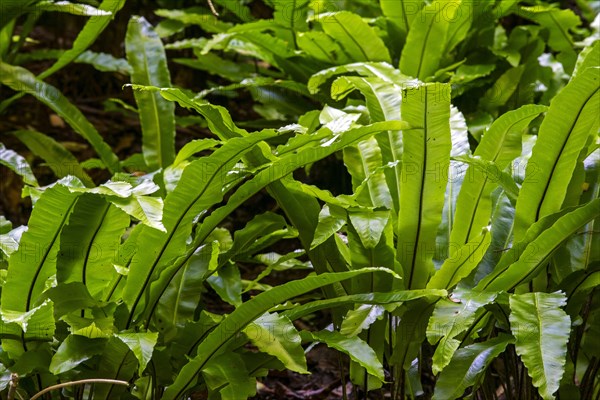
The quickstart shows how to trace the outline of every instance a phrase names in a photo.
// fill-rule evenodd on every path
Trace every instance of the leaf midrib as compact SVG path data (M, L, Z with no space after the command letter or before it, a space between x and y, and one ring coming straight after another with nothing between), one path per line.
M154 274L157 264L158 264L171 241L181 222L185 217L189 211L194 205L206 192L213 180L224 167L233 160L239 158L240 153L241 154L248 149L247 148L243 148L236 152L225 162L221 164L209 178L201 191L180 215L177 219L175 224L161 248L151 267L149 272L146 276L144 283L135 300L132 306L131 311L127 325L129 327L133 321L136 308L150 280Z
M428 119L427 121L428 103L427 86L424 86L424 96L423 127L423 161L421 169L421 177L419 195L417 229L413 250L411 264L411 268L408 283L408 288L412 290L412 283L414 275L414 271L416 267L417 251L419 247L419 241L422 228L424 193L426 174L427 157L428 153L427 145L428 131Z
M53 237L46 249L40 263L39 263L28 292L26 304L26 311L30 310L31 303L31 299L33 295L33 291L37 282L39 276L47 258L56 241L58 236L62 230L62 227L69 216L72 209L78 197L76 195L72 201L61 220L59 227Z
M579 120L583 111L587 105L590 99L600 90L600 85L596 90L589 95L583 103L577 114L577 115L570 127L569 132L566 136L558 155L553 163L552 168L550 172L549 177L545 184L544 190L538 204L535 216L535 221L539 220L542 206L544 205L547 192L552 180L554 173L559 162L561 161L563 152L572 135L573 131Z

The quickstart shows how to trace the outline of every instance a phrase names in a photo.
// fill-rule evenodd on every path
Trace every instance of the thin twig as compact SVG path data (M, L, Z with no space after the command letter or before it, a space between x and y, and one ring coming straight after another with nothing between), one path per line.
M219 16L219 14L216 10L213 3L212 4L212 0L207 0L208 2L209 7L212 13L217 17Z
M67 382L59 384L54 385L46 388L42 390L33 396L30 400L34 400L39 398L43 395L53 390L60 389L66 387L90 383L99 383L116 384L120 385L129 386L129 382L119 380L107 379L83 379L83 380Z

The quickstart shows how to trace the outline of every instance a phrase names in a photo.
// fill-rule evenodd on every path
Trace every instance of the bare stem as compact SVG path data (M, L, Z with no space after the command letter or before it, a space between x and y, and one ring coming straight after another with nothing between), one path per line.
M99 383L116 384L120 385L129 386L129 383L125 381L109 379L84 379L77 381L73 381L57 384L46 388L36 394L32 396L30 400L34 400L39 398L46 393L54 390L76 385L80 385L90 383Z

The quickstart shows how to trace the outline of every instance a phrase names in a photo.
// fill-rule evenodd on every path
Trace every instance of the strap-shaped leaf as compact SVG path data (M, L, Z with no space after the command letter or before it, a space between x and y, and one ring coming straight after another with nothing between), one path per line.
M150 228L141 231L137 244L148 251L139 252L133 257L123 297L131 312L130 323L141 311L140 305L144 294L150 295L149 289L155 294L150 296L148 304L153 308L176 270L169 270L169 278L153 286L159 286L152 291L150 283L156 280L173 259L179 256L186 245L186 241L191 232L193 219L202 212L220 201L224 195L222 186L228 173L239 159L261 141L277 135L274 131L263 131L244 138L236 138L229 141L222 147L209 156L195 161L186 168L175 190L166 197L163 215L163 223L167 232L163 232Z
M453 251L436 272L427 284L427 288L450 289L471 273L478 265L485 255L488 248L491 242L491 233L486 229L480 235L471 241L457 249L453 242L450 247Z
M579 55L572 77L576 77L580 73L584 71L588 68L598 68L597 61L598 57L600 57L600 41L595 40L590 46L583 49Z
M46 300L40 305L26 312L18 312L2 311L2 322L0 322L0 327L2 330L2 349L9 355L11 359L18 360L27 350L31 350L30 346L28 342L52 342L56 327L56 322L54 316L54 309L52 301ZM47 368L47 361L42 361L42 368ZM26 363L18 368L27 368ZM17 372L13 365L13 371ZM32 372L29 369L26 373ZM37 348L39 350L38 343Z
M331 88L331 95L335 100L346 96L356 89L360 91L365 98L370 117L372 122L401 119L400 113L402 98L400 84L408 83L408 79L401 80L397 78L394 84L378 77L371 77L365 78L361 77L343 76L334 81ZM384 171L384 180L377 174L369 175L368 185L371 198L380 199L380 202L385 202L386 198L376 193L381 192L388 193L393 205L393 209L397 215L399 205L400 175L400 168L402 157L402 137L400 131L387 131L375 136L383 164L392 166ZM362 148L358 147L359 152L363 153ZM366 153L362 158L366 161ZM346 162L350 170L350 164ZM377 200L372 203L377 204Z
M381 0L380 3L381 9L385 17L387 17L394 25L400 34L398 41L405 39L413 19L416 17L420 9L425 3L420 1L400 0Z
M340 329L340 333L348 337L355 337L364 330L369 328L376 320L384 315L385 309L379 305L370 305L364 304L357 307L357 308L348 312L342 322Z
M341 47L352 60L356 62L363 61L378 61L391 62L389 52L383 41L371 27L359 16L347 11L336 12L319 14L313 18L319 22L326 33L340 43Z
M1 164L9 168L14 172L22 177L24 183L34 186L38 186L38 183L29 164L24 158L14 151L6 148L4 144L0 142L0 164Z
M115 256L123 234L130 223L129 216L102 198L92 194L84 194L79 199L73 210L69 223L63 228L60 239L61 243L57 264L57 279L58 283L79 282L84 283L93 297L98 298L105 290L117 273L113 266Z
M596 199L583 206L562 212L558 219L549 216L533 225L523 241L517 244L501 258L494 271L481 280L476 287L477 290L497 291L504 290L511 290L520 284L528 282L538 274L542 266L560 245L587 223L600 216L600 199Z
M47 279L56 273L56 255L59 249L60 233L63 227L67 222L79 195L71 192L64 186L58 184L46 190L36 203L29 221L28 230L22 236L19 248L9 259L8 275L5 283L2 288L1 308L3 314L8 311L17 312L27 312L33 308L39 296L45 289Z
M219 251L219 241L214 241L204 245L197 251L189 262L181 269L170 283L164 294L161 298L156 315L156 325L161 333L167 338L169 333L174 333L173 328L182 326L188 321L194 320L194 315L203 292L206 276L210 273L216 270L217 266Z
M378 304L382 305L400 303L425 297L436 298L448 296L445 290L420 289L422 290L398 291L393 291L385 293L370 293L349 295L328 299L315 301L302 305L297 306L290 310L284 312L292 321L319 310L330 308L339 307L352 304Z
M138 106L142 132L142 148L146 164L153 170L166 167L172 163L175 157L175 150L174 145L175 131L174 104L164 99L157 92L141 91L135 90L134 95ZM126 47L127 59L132 68L131 80L133 84L167 87L171 86L165 51L161 40L155 32L151 24L142 17L133 17L129 21L125 43Z
M399 121L388 121L350 130L339 136L329 145L305 148L298 152L279 159L259 172L256 177L240 186L233 194L226 205L219 208L212 213L204 220L199 228L193 244L184 255L180 257L170 266L168 271L156 286L155 291L156 295L152 295L155 303L164 289L162 286L170 281L176 272L192 255L195 248L201 244L223 219L250 197L266 186L283 178L296 169L324 158L349 145L357 142L385 129L398 129L408 125ZM156 304L154 303L147 308L150 316L154 311ZM307 240L308 247L311 240ZM313 234L309 229L308 234ZM256 137L256 133L250 137ZM190 170L189 166L186 171Z
M397 69L385 62L360 62L351 64L332 67L318 72L311 76L308 84L308 88L311 93L317 93L321 87L331 78L338 75L348 75L354 73L360 76L369 77L377 77L389 83L402 83L412 80L409 76L403 74Z
M307 21L307 13L309 9L309 0L285 0L283 1L278 1L274 3L275 9L273 14L274 22L289 29L289 33L285 36L287 40L296 47L296 36L298 32L307 30L308 26Z
M112 172L116 172L120 169L118 159L111 149L104 141L96 129L85 117L57 88L38 79L30 72L24 68L13 66L0 62L0 82L5 85L16 91L32 95L52 109L64 119L74 130L91 144L106 166Z
M62 1L56 2L48 0L38 1L34 6L32 6L26 9L27 12L54 11L67 13L82 16L110 16L112 13L98 9L92 6L84 4L79 4L66 1Z
M83 28L79 33L73 44L72 48L64 53L53 65L39 76L40 79L44 79L60 69L67 65L92 45L98 36L104 31L115 15L124 5L126 0L104 0L97 8L102 12L108 12L108 14L103 13L94 15L88 20Z
M266 313L245 327L243 331L250 341L261 351L269 354L279 359L287 369L300 373L308 373L304 351L301 345L301 339L298 332L290 320L285 316L275 313Z
M456 19L455 15L460 9L460 2L456 3L448 3L437 0L422 8L410 23L410 29L400 59L400 69L403 73L423 80L428 77L433 76L438 69L443 56L447 41L448 31L452 21Z
M301 331L302 338L306 340L312 340L321 342L325 344L329 347L337 350L346 354L355 362L364 368L369 374L374 376L383 382L384 378L383 367L374 350L364 341L357 336L349 337L338 332L324 330L317 332Z
M453 400L463 396L465 390L478 382L481 376L492 361L504 351L507 345L515 341L510 335L503 335L496 338L481 343L477 343L470 345L458 350L447 367L440 375L435 387L433 399L438 400Z
M567 348L571 327L570 317L561 309L566 303L565 293L557 292L555 293L528 293L520 295L512 295L509 299L511 313L509 317L512 332L516 339L516 350L526 367L534 385L538 388L540 394L544 400L555 399L554 394L558 388L565 369Z
M309 31L307 32L300 32L297 36L297 46L304 52L317 60L325 62L329 64L347 64L353 61L350 58L342 49L341 45L328 35L321 31Z
M31 150L36 155L42 158L57 177L61 178L72 175L80 179L86 186L91 187L95 184L80 165L77 159L62 145L50 137L39 132L26 130L20 130L12 133Z
M451 152L451 158L448 174L444 206L442 214L442 220L438 228L438 233L436 239L436 250L434 258L434 262L437 268L444 258L452 254L456 248L456 244L450 242L450 235L455 223L454 217L457 199L465 177L465 165L461 161L457 161L454 157L461 156L466 156L471 153L469 144L468 131L464 115L455 107L451 105L450 120L450 126L452 147Z
M492 210L491 193L496 186L492 175L483 173L474 166L469 166L456 205L455 219L462 222L458 224L454 224L449 241L458 245L463 244L479 235L482 228L488 225ZM504 114L495 121L483 137L474 154L484 160L492 162L498 167L498 171L489 171L493 174L494 172L501 173L513 159L519 156L521 152L521 137L522 131L534 118L547 109L545 106L527 105L516 110L510 111Z
M596 68L589 68L579 74L554 98L539 131L537 141L526 169L526 176L522 186L516 207L514 234L515 240L521 240L527 228L541 218L560 210L563 203L578 160L578 156L586 144L590 135L595 135L600 125L600 116L597 111L600 107L600 77Z
M172 385L168 387L163 396L163 400L174 400L180 398L195 380L198 374L212 357L216 355L223 346L239 332L265 312L277 305L289 299L318 288L366 273L372 273L376 271L388 271L384 269L374 269L370 268L340 273L327 273L315 276L310 276L301 280L289 282L262 293L241 305L210 333L198 347L198 355L187 364L183 368Z
M403 131L404 152L401 176L400 212L398 218L398 227L397 258L404 270L404 284L407 289L424 288L433 270L432 251L435 247L435 242L438 226L441 221L450 159L451 139L449 122L450 114L450 99L449 86L441 84L426 84L410 90L405 93L402 109L402 119L415 128Z
M407 127L406 123L399 121L387 121L353 129L348 131L321 145L304 148L296 153L281 158L259 172L255 178L247 182L235 191L226 205L216 210L204 220L192 245L185 254L172 263L153 289L152 302L147 309L149 316L153 314L158 300L175 274L187 261L192 255L195 248L201 245L208 236L223 219L250 197L266 186L287 176L292 171L300 167L317 161L342 149L347 146L358 142L376 133L389 129L398 130ZM245 137L248 133L236 127L224 109L195 102L178 89L169 89L147 88L149 90L160 90L161 95L170 100L176 101L185 107L192 108L205 115L212 131L218 132L225 137ZM311 237L301 238L307 247L311 244L314 224L307 220L306 225L311 229L298 229ZM307 218L305 210L306 204L298 204L296 209L301 211L294 215L300 218ZM286 195L286 201L298 202L298 194L292 194L281 191L278 195ZM134 285L131 290L137 291L139 286ZM157 241L149 240L153 247ZM258 134L254 133L251 137L256 139ZM182 236L181 242L185 241L186 236ZM191 165L186 168L186 174L190 169ZM141 300L141 291L138 296ZM165 262L169 257L164 257ZM147 280L152 279L147 275ZM249 136L244 140L250 140Z
M159 9L154 12L157 15L168 19L169 23L176 23L177 28L183 29L185 26L192 25L199 25L206 33L219 33L224 32L231 28L232 24L223 21L201 8L197 7L193 7L185 9ZM167 22L167 21L163 21L157 28L157 32L160 32L160 26Z
M478 310L485 305L491 303L496 297L497 293L489 292L479 292L468 290L457 290L454 291L451 300L440 300L436 305L427 327L427 337L430 343L434 344L439 340L438 345L432 359L433 363L433 372L436 374L443 370L450 362L460 343L455 337L468 329L474 322L476 318Z

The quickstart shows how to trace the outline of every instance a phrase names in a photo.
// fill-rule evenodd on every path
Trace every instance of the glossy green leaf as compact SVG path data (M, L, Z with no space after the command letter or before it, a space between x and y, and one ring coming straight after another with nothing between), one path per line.
M105 196L108 201L126 213L137 219L145 225L161 231L166 231L162 223L163 213L163 198L148 196L156 191L160 188L151 181L146 179L136 183L136 186L128 182L122 181L109 181L97 187L93 188L70 187L71 191L77 193L90 193Z
M52 301L46 300L40 305L35 307L28 311L18 312L20 311L4 310L2 312L2 319L4 323L17 325L22 329L24 333L29 333L36 332L38 336L46 336L53 333L55 328L55 322L53 316L54 307ZM43 331L46 331L46 335L39 334Z
M143 91L133 91L138 106L142 131L143 152L146 163L151 169L163 168L171 164L175 157L174 141L175 133L174 104L162 98L159 93ZM129 22L126 39L126 45L127 59L133 70L130 81L134 84L162 87L170 87L170 76L167 64L165 51L161 40L147 21L142 17L133 17Z
M600 55L600 42L595 40L592 44L582 50L577 60L573 73L573 77L575 77L579 74L584 71L588 68L597 68L597 63L596 61Z
M12 133L22 142L36 155L42 158L46 164L54 173L59 179L67 176L72 175L80 179L88 187L94 186L93 181L82 168L76 158L62 145L49 136L43 134L39 132L27 130L20 130Z
M600 215L600 199L596 199L583 206L561 213L558 218L547 217L539 221L530 228L523 241L518 243L501 258L493 272L488 275L477 284L476 289L490 291L509 290L532 279L539 273L540 269L556 249L560 245L587 223Z
M138 252L134 257L123 295L126 303L130 307L131 321L142 311L141 305L145 303L147 312L153 313L160 296L167 286L171 278L156 280L169 266L169 274L177 272L170 263L181 254L192 228L191 223L197 215L220 201L224 195L222 187L226 175L240 158L262 140L277 136L276 132L264 131L245 138L232 139L208 157L204 157L192 163L186 168L176 189L166 197L163 222L167 232L161 232L155 229L149 228L140 233L137 246L147 246L148 251ZM144 302L144 295L151 293L148 303Z
M320 14L314 17L321 25L324 32L336 40L340 45L345 53L355 62L364 61L376 61L391 62L390 56L387 48L381 39L371 27L359 16L347 11L339 11L341 12L327 13Z
M54 11L67 13L82 16L110 16L113 14L86 4L79 4L66 1L61 1L57 2L51 1L39 1L31 8L25 10L29 12L41 12Z
M125 344L134 354L138 361L138 372L141 376L151 358L158 339L158 333L152 332L140 332L136 333L119 333L114 335Z
M98 369L93 372L93 377L108 379L112 379L130 381L136 372L138 362L134 354L126 344L116 337L111 337L107 342L99 360ZM109 400L117 397L124 392L126 388L120 385L97 385L94 389L94 397L103 400Z
M519 65L519 66L511 68L506 71L499 77L491 88L486 91L484 95L480 100L480 104L483 109L487 111L492 112L505 105L514 93L518 90L519 84L525 71L525 65Z
M289 34L285 37L289 43L296 45L296 37L299 32L307 30L308 26L307 21L307 15L309 8L309 0L285 0L283 1L278 1L274 3L275 8L273 14L274 22L289 29Z
M237 266L232 262L221 267L218 271L207 278L207 282L224 301L236 307L242 303L242 285L240 272Z
M319 214L319 221L315 232L313 241L311 244L311 249L312 249L323 243L333 235L341 228L345 225L347 217L344 209L338 206L334 205L325 204Z
M515 341L510 335L503 335L496 338L483 342L470 345L458 350L448 366L440 375L435 387L433 399L440 400L452 400L462 397L466 389L476 384L491 362L503 352L508 344Z
M188 160L192 156L197 153L207 150L214 149L217 145L221 144L218 140L212 139L199 139L190 141L184 145L182 149L178 152L176 157L173 162L173 166L176 166L184 161Z
M406 43L402 51L399 68L403 73L424 80L428 77L433 76L440 66L441 60L445 50L447 41L448 31L452 21L455 20L457 11L460 9L460 4L447 3L437 0L429 4L425 5L412 20L410 29L407 36Z
M269 212L255 216L252 220L248 222L244 228L237 230L234 234L233 242L230 248L219 259L221 265L225 262L241 254L246 254L250 252L253 245L257 243L262 238L275 231L282 229L286 227L286 220L280 215Z
M46 290L46 280L56 273L56 257L59 247L61 230L66 223L79 195L70 192L65 186L58 184L45 190L42 196L36 203L29 221L27 232L23 234L19 248L9 259L9 263L7 280L2 289L1 307L3 315L7 312L27 312L33 308L40 294Z
M202 374L211 392L219 393L221 400L234 400L242 398L250 398L256 394L256 379L250 376L243 359L238 353L226 353L218 356L207 363L206 367L202 369Z
M351 73L366 77L377 77L388 83L401 83L410 81L410 77L402 73L397 69L394 68L389 64L385 62L361 62L332 67L318 72L312 75L308 83L308 88L311 93L317 93L322 86L332 78L338 75L348 75Z
M528 293L520 295L512 295L509 300L511 309L510 320L511 330L516 339L516 351L520 356L527 369L528 373L532 379L533 385L537 387L542 398L546 400L555 398L554 394L558 389L564 370L567 352L567 343L569 339L571 324L569 316L561 308L567 303L564 293L557 292L555 293Z
M382 317L385 311L383 307L379 305L359 305L353 310L349 311L342 322L340 329L341 334L348 337L353 337L358 335L362 331L369 328L377 319Z
M474 167L475 171L470 171L476 174L482 174L486 175L486 180L490 181L490 183L495 184L502 187L502 188L511 200L516 200L519 194L519 188L514 179L509 173L501 170L496 163L476 157L460 156L462 157L454 157L453 160L459 161Z
M97 70L103 72L117 72L124 75L130 75L133 71L126 59L113 57L111 54L104 53L100 53L87 50L82 53L73 61L77 63L83 63L91 65Z
M549 33L548 44L553 50L559 52L558 57L567 72L572 72L577 58L574 41L570 31L582 24L581 20L571 9L564 9L562 10L548 6L544 7L521 7L520 11L520 15L537 23L547 29Z
M343 306L351 304L377 304L384 305L397 303L398 304L407 301L418 299L424 297L438 298L447 296L446 290L440 290L420 289L422 290L400 291L392 291L384 293L371 293L348 295L329 299L313 301L284 312L284 314L293 320L317 311L323 309Z
M367 249L374 248L379 242L383 233L383 231L388 222L390 215L389 211L366 211L351 211L348 213L350 221L358 234L363 245Z
M261 351L271 355L279 359L287 369L300 373L308 373L306 361L301 343L300 335L290 320L286 317L276 313L266 313L246 326L242 331L254 345Z
M329 347L337 350L346 354L355 362L364 368L371 375L376 377L383 382L384 378L383 367L372 348L365 342L357 336L350 337L335 331L323 330L316 332L301 331L302 338L310 339L324 343Z
M496 186L492 175L482 173L471 165L466 173L466 177L458 197L454 219L462 222L454 225L450 237L450 241L459 245L467 242L479 234L481 229L488 225L492 211L492 205L491 194ZM495 121L483 137L474 154L484 160L493 162L498 168L500 173L507 167L509 163L521 153L521 131L537 116L547 108L543 106L528 105L506 113Z
M441 221L444 198L450 161L451 140L449 123L450 111L449 87L441 84L427 84L407 91L402 108L402 119L416 128L403 131L404 154L401 177L402 183L398 224L397 258L404 270L404 284L407 289L424 288L433 270L433 266L431 249L435 249L435 242L438 226Z
M172 385L168 387L164 394L163 399L168 400L174 400L184 393L195 380L198 373L212 357L216 355L225 344L246 326L277 304L306 292L365 273L372 273L379 269L365 269L340 273L328 273L308 277L301 280L285 283L259 295L244 303L228 316L216 329L212 331L198 347L198 355L187 364L183 368Z
M420 9L424 4L424 2L416 1L418 2L402 0L381 0L380 5L383 13L394 25L400 34L400 39L404 39L408 33L411 23L418 13Z
M321 31L310 31L306 32L299 32L297 35L297 44L300 50L320 61L326 62L330 64L347 64L353 61L350 56L345 53L339 43L335 41L332 37Z
M57 279L58 283L81 282L86 286L93 297L98 298L105 290L117 272L113 269L114 258L125 230L130 225L130 218L123 212L100 197L89 194L83 194L79 199L74 208L68 223L62 230L60 239L61 243L57 263Z
M40 305L26 312L2 311L2 321L0 321L0 327L2 330L2 350L7 353L10 358L19 362L11 367L14 372L21 373L17 370L26 366L18 366L19 363L27 364L27 353L37 353L40 349L45 349L41 342L52 342L56 328L56 323L53 313L54 309L52 301L46 300ZM29 342L37 342L35 351L31 349ZM44 370L49 363L50 359L42 363Z
M459 346L461 342L455 337L468 329L474 322L477 316L477 311L483 306L492 302L496 297L497 293L489 292L478 292L462 289L458 289L454 291L450 300L440 300L436 305L427 327L427 338L431 344L437 343L437 347L432 358L433 364L433 371L436 375L447 367Z
M219 242L214 241L200 247L185 266L175 277L170 283L157 307L156 318L155 322L162 334L166 337L172 332L165 332L166 329L183 326L186 322L194 319L194 316L204 289L204 284L207 274L211 273L216 270L218 261L219 249Z
M29 185L38 186L38 183L29 164L24 158L14 151L6 148L4 144L0 143L0 164L4 165L23 178L23 182Z
M432 289L450 289L471 273L478 265L486 254L486 250L489 248L491 241L491 233L486 228L479 236L464 245L460 246L454 243L450 243L451 254L443 263L439 270L437 270L427 284L427 288Z
M99 35L104 31L115 15L124 5L126 0L104 0L97 8L103 12L109 12L109 15L95 15L88 19L85 25L73 43L73 47L64 53L51 67L40 74L39 78L44 79L67 65L81 54L92 45Z
M219 19L219 18L211 14L204 12L200 9L195 7L184 9L159 9L155 11L156 15L176 21L180 22L183 26L196 25L200 26L205 32L218 33L227 31L232 25Z
M80 364L103 352L106 341L102 339L89 339L85 337L76 335L69 335L60 345L52 358L49 368L50 372L54 374L60 374L72 370Z
M553 100L539 131L537 141L526 169L526 174L516 206L515 225L515 239L520 240L529 226L541 218L560 210L567 193L567 189L577 163L579 154L586 145L589 137L596 134L600 123L600 117L597 112L600 107L600 78L596 70L588 68L571 81Z

